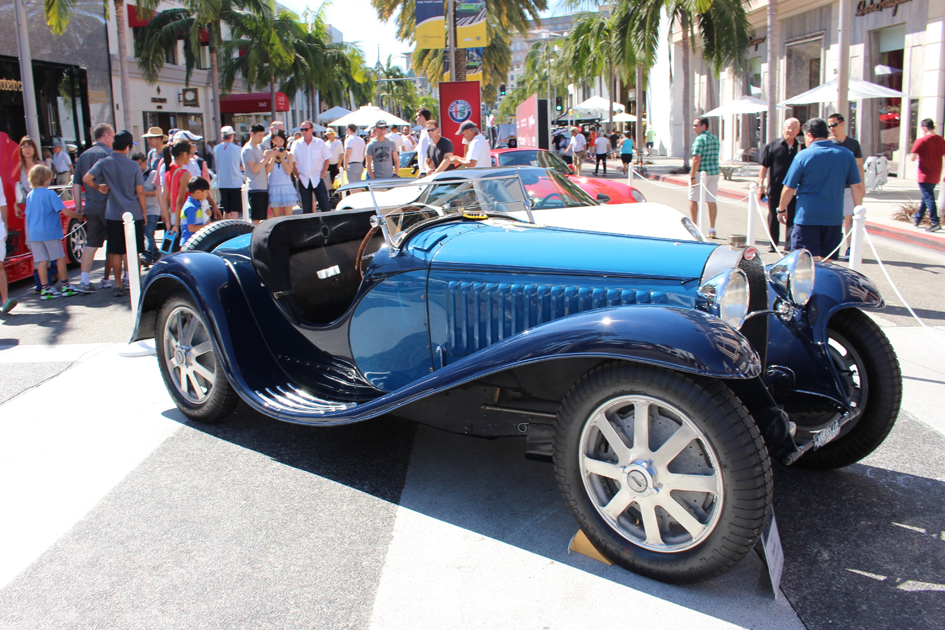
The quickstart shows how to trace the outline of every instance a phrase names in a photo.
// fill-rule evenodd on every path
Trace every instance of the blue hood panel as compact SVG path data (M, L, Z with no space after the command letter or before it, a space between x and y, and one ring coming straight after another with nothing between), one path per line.
M709 254L719 245L693 242L678 242L652 238L575 231L494 220L480 223L479 229L471 230L446 241L435 255L433 268L469 267L498 269L520 273L549 272L569 275L622 276L644 278L673 278L685 281L700 278Z

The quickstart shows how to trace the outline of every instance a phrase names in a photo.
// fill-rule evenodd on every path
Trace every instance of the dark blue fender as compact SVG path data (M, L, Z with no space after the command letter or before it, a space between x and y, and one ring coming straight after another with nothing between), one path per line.
M141 296L139 310L132 341L156 337L155 322L158 311L166 296L177 289L186 291L199 309L210 333L216 355L230 382L238 392L250 391L264 383L284 383L287 377L271 353L260 333L234 271L225 259L214 253L193 251L180 253L163 259L154 265L146 277ZM252 374L244 374L239 365L252 366Z
M761 360L744 337L719 319L699 311L661 306L616 307L578 314L535 327L446 366L406 386L364 403L342 402L318 399L292 382L266 346L231 268L221 256L196 252L185 256L175 256L154 266L147 277L142 296L142 310L132 340L152 337L156 311L171 282L187 290L202 310L222 366L234 388L249 405L264 414L289 422L330 426L367 420L442 391L515 367L556 359L589 358L627 360L661 366L702 376L725 379L753 379L761 374ZM252 366L251 373L243 371L240 366Z
M769 370L781 371L788 378L777 378L769 383L773 396L778 403L792 402L842 410L848 409L848 401L840 385L839 377L827 352L827 328L831 316L839 310L847 308L882 308L884 303L879 291L867 277L855 271L833 264L817 263L815 289L808 304L795 319L785 322L775 315L769 316L769 339L767 361ZM774 292L769 290L769 298L773 306L775 299Z

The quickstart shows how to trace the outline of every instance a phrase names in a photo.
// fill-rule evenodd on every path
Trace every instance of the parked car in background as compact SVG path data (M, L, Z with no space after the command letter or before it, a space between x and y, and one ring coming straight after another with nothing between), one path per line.
M620 181L591 177L584 177L575 173L574 168L552 152L544 149L524 148L492 150L493 166L507 167L514 166L533 166L554 170L568 178L593 198L602 203L620 204L629 203L641 203L646 201L645 197L639 190Z
M155 338L160 372L171 396L184 415L204 423L225 420L240 399L258 412L284 421L322 427L357 422L388 413L472 437L522 437L527 457L553 461L563 499L583 531L602 554L627 569L667 582L694 582L722 574L751 552L769 518L774 487L772 459L813 469L832 469L858 462L881 444L897 419L902 381L895 353L880 329L860 309L884 306L878 290L864 275L839 266L817 263L802 249L766 268L757 250L695 240L589 232L539 225L540 205L568 203L562 187L534 198L523 175L544 169L483 169L456 170L387 191L369 207L268 220L257 227L233 220L209 224L189 240L183 251L158 261L145 279L133 340ZM552 174L540 186L560 181Z
M16 203L16 184L19 180L18 143L10 139L7 134L0 132L0 167L7 206L7 230L5 268L9 283L31 277L33 273L33 256L27 245L25 227L25 203ZM84 222L61 214L64 235L63 246L70 264L76 265L80 263L86 240ZM63 203L67 208L74 209L74 202L70 200Z

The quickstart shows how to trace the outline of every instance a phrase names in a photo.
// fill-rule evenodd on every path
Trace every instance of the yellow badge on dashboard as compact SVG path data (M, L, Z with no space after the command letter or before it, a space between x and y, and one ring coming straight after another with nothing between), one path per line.
M484 220L488 218L486 214L480 211L465 210L465 208L461 208L461 213L464 219L473 220Z

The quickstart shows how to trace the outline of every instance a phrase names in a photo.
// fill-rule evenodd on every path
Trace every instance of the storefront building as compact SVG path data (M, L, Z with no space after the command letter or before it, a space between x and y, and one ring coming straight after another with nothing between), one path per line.
M851 100L847 132L861 142L864 156L883 155L890 161L890 174L915 179L915 164L907 158L921 119L932 118L940 131L945 122L945 1L929 0L854 0L849 23L849 76L903 92L903 98ZM778 5L778 92L774 97L778 103L837 78L839 62L839 1L782 0ZM767 6L765 0L752 0L748 13L754 32L748 52L750 71L742 77L727 70L716 77L707 69L697 50L691 57L693 116L749 93L767 101ZM746 153L756 160L758 146L765 141L764 115L714 119L712 130L721 136L723 159L733 159ZM683 155L682 124L692 123L682 120L681 81L671 82L671 123L663 127L672 129L672 155ZM795 106L778 112L778 128L788 116L804 121L815 116L825 117L836 111L836 102ZM675 33L671 64L673 76L681 76L681 45ZM651 104L651 109L658 118L661 110Z
M27 16L41 145L47 148L55 137L81 150L91 146L90 129L99 122L113 122L108 48L105 33L104 6L100 0L77 0L65 35L57 36L51 33L43 17L43 2L39 0L24 0ZM27 133L20 72L16 25L13 2L0 5L0 128L17 142Z

